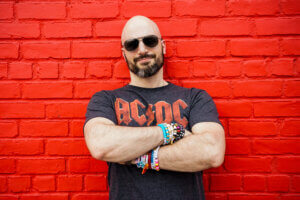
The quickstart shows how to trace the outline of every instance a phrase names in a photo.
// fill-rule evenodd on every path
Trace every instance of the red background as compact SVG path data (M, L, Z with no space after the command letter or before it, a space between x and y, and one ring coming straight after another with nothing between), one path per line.
M205 171L204 180L207 199L226 199L230 200L267 199L295 200L300 198L300 151L299 144L300 122L299 118L300 108L299 100L300 46L300 0L153 0L143 1L129 0L101 1L85 0L29 1L0 1L0 4L0 176L0 199L18 200L63 200L108 199L106 179L107 168L105 162L92 159L85 145L82 129L87 104L92 94L99 90L117 88L129 82L128 69L121 56L120 36L123 25L129 17L139 14L145 15L156 21L167 44L165 75L168 80L182 86L206 89L215 100L227 137L226 159L222 167Z

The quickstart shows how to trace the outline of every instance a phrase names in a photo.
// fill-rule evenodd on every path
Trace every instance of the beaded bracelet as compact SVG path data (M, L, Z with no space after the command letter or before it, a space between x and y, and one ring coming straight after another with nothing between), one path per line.
M143 168L142 173L143 174L145 174L148 169L152 169L158 171L160 170L159 166L158 157L158 151L160 147L159 146L155 149L154 149L148 153L141 156L136 159L136 164L138 168Z
M176 123L172 123L168 124L164 123L162 124L158 124L158 126L162 129L163 133L164 141L163 145L172 144L177 141L183 138L185 133L185 129L184 128L181 124Z

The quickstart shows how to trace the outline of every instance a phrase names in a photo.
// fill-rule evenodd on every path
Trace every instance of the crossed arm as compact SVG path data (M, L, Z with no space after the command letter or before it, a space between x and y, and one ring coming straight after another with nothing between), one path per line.
M87 122L84 128L85 139L88 148L92 156L96 159L111 162L116 162L121 163L132 160L144 154L158 146L163 144L163 136L161 128L156 126L148 127L130 127L118 126L106 118L98 117L92 119ZM159 151L158 157L159 161L159 165L161 169L186 172L192 172L201 171L213 167L219 167L223 162L225 150L225 143L224 130L220 124L213 122L202 122L195 124L192 128L192 132L186 131L185 137L171 145L162 146Z

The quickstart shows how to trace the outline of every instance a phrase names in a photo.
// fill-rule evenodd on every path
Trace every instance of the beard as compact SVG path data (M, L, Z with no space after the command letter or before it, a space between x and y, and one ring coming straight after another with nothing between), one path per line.
M137 58L135 58L133 63L130 63L127 58L126 55L124 56L127 64L130 71L138 76L138 77L145 78L155 75L162 67L164 63L164 59L163 52L161 52L161 56L159 57L158 57L155 55L145 54ZM154 63L152 64L150 64L150 62L144 65L143 64L144 68L139 67L137 63L140 60L144 58L150 58L154 59Z

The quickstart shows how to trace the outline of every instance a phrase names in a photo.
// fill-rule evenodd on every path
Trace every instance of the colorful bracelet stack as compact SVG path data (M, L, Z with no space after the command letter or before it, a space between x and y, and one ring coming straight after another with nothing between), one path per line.
M173 144L175 142L179 140L184 137L185 131L184 127L180 124L176 123L172 123L168 124L164 123L162 124L158 124L158 126L162 129L163 133L164 141L163 145Z
M162 123L164 124L158 124L158 126L162 129L163 133L164 142L163 145L173 144L175 142L183 138L185 133L185 131L184 127L180 124L176 123L172 123L168 124L166 123ZM159 145L158 147L154 149L148 153L143 155L136 159L136 164L138 168L143 168L142 174L144 174L147 170L148 169L152 169L158 171L160 170L159 166L158 155L158 151L160 147Z
M158 156L158 151L160 147L158 146L157 148L153 150L148 153L143 155L136 159L136 164L138 168L143 168L142 174L144 174L147 170L148 169L152 169L157 171L161 170L159 169Z

